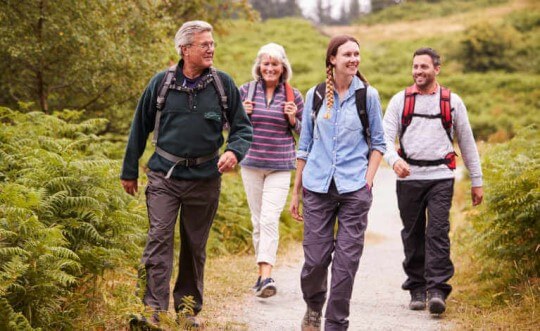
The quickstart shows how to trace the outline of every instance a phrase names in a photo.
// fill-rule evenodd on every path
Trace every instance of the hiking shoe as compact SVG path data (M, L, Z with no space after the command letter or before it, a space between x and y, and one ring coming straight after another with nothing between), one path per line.
M409 304L409 309L412 310L424 310L426 307L426 295L425 291L421 290L422 291L415 291L411 292L411 300Z
M180 326L182 330L188 329L197 329L202 326L202 322L201 321L197 316L190 314L185 314L181 312L177 314L176 323Z
M442 293L438 291L432 291L434 292L429 292L428 307L431 314L436 314L438 315L443 313L446 309L445 299L443 293Z
M129 322L129 329L133 331L160 331L164 330L159 327L159 319L157 315L152 317L148 319L142 315L131 315Z
M255 284L252 288L253 291L256 292L260 286L261 282L261 276L258 276L257 280Z
M255 292L256 297L267 298L273 296L277 293L277 290L275 282L272 278L266 278L261 282L259 286Z
M321 329L321 320L322 312L318 311L316 311L308 307L302 321L301 328L302 331L320 331Z

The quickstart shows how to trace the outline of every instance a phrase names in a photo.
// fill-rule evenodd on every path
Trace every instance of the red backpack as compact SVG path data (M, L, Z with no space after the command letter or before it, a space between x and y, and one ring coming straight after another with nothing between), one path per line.
M413 85L406 88L405 93L405 97L401 120L402 127L399 140L400 146L398 153L408 164L419 166L437 166L443 164L447 165L449 169L456 169L456 163L455 159L457 155L454 151L447 154L444 158L435 160L420 160L408 158L402 143L402 139L407 128L410 124L414 116L432 119L440 119L443 127L451 143L454 143L451 135L452 121L452 110L450 101L451 91L447 88L440 86L440 113L436 115L427 115L414 113L416 92L414 92Z

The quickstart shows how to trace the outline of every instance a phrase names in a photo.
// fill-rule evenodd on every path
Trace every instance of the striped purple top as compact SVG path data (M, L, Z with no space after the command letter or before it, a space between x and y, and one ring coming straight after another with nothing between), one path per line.
M284 113L284 103L286 102L285 87L283 83L279 84L275 90L273 98L267 108L264 83L261 79L257 84L253 98L254 106L253 112L250 117L253 127L253 140L250 148L241 165L247 167L276 170L291 170L295 168L296 153L295 152L295 142L292 131L300 133L302 113L303 109L303 99L301 94L297 89L293 89L295 98L294 102L297 106L296 125L291 127ZM247 97L249 82L240 87L240 93L243 102Z

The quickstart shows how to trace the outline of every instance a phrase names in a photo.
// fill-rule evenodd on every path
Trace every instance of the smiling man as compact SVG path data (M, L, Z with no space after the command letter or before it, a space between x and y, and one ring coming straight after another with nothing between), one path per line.
M475 207L483 200L482 175L478 153L465 106L461 98L446 88L439 85L436 78L441 69L440 56L432 48L420 48L414 53L412 71L414 84L393 96L389 104L383 120L388 152L383 156L397 175L397 194L400 213L404 227L401 233L405 255L403 265L407 278L401 287L411 293L409 308L413 310L423 310L426 306L426 295L430 314L442 314L446 308L446 299L453 288L447 283L453 275L454 268L450 258L449 215L453 194L455 159L457 155L453 148L453 140L456 136L466 166L469 171L472 185L471 191L472 203ZM400 147L397 152L393 149L397 136Z
M138 190L139 160L145 149L148 136L153 131L156 148L148 163L146 197L149 221L149 228L146 245L141 262L144 269L145 287L143 302L154 313L151 320L140 322L159 324L159 312L167 312L170 298L169 285L173 264L174 228L179 214L181 243L178 275L173 293L175 310L183 314L194 327L200 324L195 316L202 309L204 272L207 239L217 210L221 183L221 173L232 169L245 155L252 139L252 127L242 105L239 92L232 79L226 74L212 67L216 45L212 35L212 25L202 21L190 21L182 25L175 36L175 47L181 57L178 64L154 76L150 81L139 101L132 124L122 169L121 182L126 192L133 195ZM219 150L225 141L222 132L225 123L229 123L229 133L225 151L220 157ZM187 296L194 300L193 308L184 306Z

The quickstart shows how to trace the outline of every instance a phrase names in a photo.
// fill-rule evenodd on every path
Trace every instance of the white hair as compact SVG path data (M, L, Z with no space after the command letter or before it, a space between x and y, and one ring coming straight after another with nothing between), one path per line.
M252 68L252 75L255 80L261 79L261 74L260 67L263 55L269 56L269 57L280 61L283 67L283 72L280 78L280 82L288 82L292 77L292 69L288 59L286 55L285 49L281 45L274 43L270 43L261 47L258 53L254 64Z
M175 36L174 40L175 48L180 56L182 57L181 47L191 44L193 40L194 35L199 33L206 32L212 32L213 30L212 26L208 23L204 21L198 20L190 21L185 23L180 27Z

